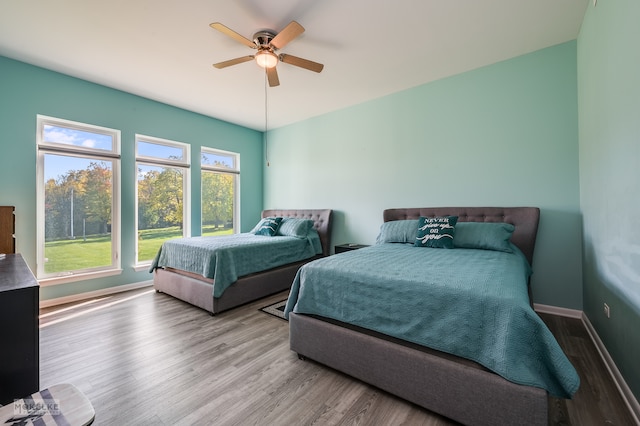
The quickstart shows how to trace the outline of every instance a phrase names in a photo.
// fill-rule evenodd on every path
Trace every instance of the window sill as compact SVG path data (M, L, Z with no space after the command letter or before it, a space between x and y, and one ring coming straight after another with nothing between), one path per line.
M151 262L143 264L138 264L134 266L133 267L134 271L139 272L148 272L151 267Z
M45 278L43 279L38 279L39 284L43 287L48 286L62 284L93 279L107 277L116 275L120 275L123 271L122 269L111 269L107 270L87 273L80 273L56 277Z

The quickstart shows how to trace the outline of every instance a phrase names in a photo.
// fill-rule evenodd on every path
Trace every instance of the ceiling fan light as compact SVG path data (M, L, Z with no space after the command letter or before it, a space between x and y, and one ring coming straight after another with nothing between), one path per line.
M258 65L263 68L272 68L276 66L278 62L278 58L277 55L270 51L266 50L260 50L255 56L255 60Z

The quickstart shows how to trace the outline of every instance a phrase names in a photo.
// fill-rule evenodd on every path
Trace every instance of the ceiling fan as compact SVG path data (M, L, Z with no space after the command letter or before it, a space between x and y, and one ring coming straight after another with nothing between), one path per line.
M280 84L276 68L277 62L282 62L303 68L318 73L322 71L324 65L316 62L283 53L277 55L276 51L281 49L305 31L303 27L296 21L292 21L282 30L276 34L268 30L256 32L253 36L253 42L222 24L217 22L210 24L211 27L247 46L258 51L255 55L245 56L217 63L213 65L216 68L220 69L245 62L255 60L257 64L266 70L268 82L270 87L274 87Z

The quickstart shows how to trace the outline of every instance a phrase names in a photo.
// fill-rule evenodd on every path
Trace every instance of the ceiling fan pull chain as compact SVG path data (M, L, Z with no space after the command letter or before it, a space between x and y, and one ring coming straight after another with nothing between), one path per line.
M265 111L265 127L264 136L265 154L266 166L269 167L270 165L268 153L268 83L268 79L267 70L265 67L264 72L264 89Z

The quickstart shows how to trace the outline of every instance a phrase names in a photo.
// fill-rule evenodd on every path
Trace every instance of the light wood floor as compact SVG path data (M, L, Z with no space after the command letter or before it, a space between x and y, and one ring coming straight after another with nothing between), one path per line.
M286 298L284 293L214 316L163 294L156 294L151 287L85 302L40 310L40 388L63 382L73 383L89 397L96 411L95 425L451 425L456 423L311 361L301 361L288 348L288 323L257 310L261 307ZM630 425L634 424L580 321L545 315L545 320L576 367L583 383L572 401L551 399L549 425Z

